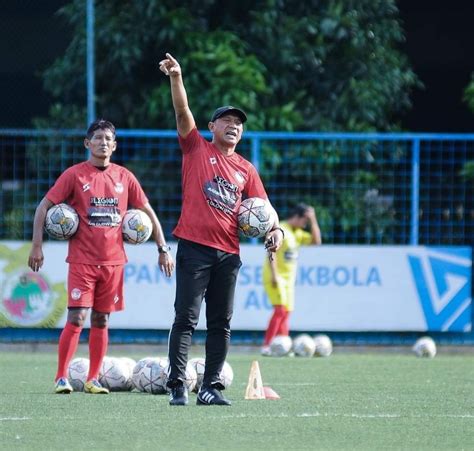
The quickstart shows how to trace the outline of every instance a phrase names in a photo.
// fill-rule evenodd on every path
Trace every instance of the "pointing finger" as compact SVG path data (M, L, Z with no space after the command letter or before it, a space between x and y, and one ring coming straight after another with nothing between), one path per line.
M166 57L173 62L176 62L175 58L169 53L166 53Z

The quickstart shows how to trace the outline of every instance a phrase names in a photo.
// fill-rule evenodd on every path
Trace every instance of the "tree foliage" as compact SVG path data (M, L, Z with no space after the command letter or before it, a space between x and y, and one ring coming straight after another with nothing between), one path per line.
M464 92L464 96L463 98L466 103L471 111L474 112L474 74L472 74L471 80Z
M249 115L248 128L253 130L368 131L397 129L397 118L410 106L409 93L419 82L398 46L404 39L395 0L333 0L329 2L290 0L182 0L155 0L127 2L120 0L95 0L95 24L96 110L98 116L109 118L120 128L175 129L175 121L168 78L158 70L158 63L168 51L181 63L190 105L199 128L204 129L214 109L225 104L233 104L244 109ZM363 155L380 155L379 159L370 157L361 171L348 171L344 163L352 152L336 142L326 145L314 143L287 145L284 154L270 144L262 143L260 171L278 210L284 213L291 202L305 201L316 206L323 233L333 242L337 236L363 236L363 242L389 242L395 224L396 208L391 197L384 192L384 186L390 186L394 175L383 166L384 149L372 149L373 143L361 143ZM65 53L44 72L44 86L55 98L48 117L36 119L36 126L85 129L86 121L86 63L85 5L83 0L72 0L60 11L73 31L73 38ZM150 166L132 158L126 163L142 181L161 181L160 186L151 183L148 192L162 205L171 197L172 183L166 183L167 177L174 172L164 161ZM301 199L281 194L282 187L276 182L286 177L288 183L311 187Z
M463 98L470 110L474 113L474 74L473 72L470 82L466 88L464 92L464 96ZM465 180L469 180L474 181L474 160L470 160L465 163L461 172L461 174Z
M177 3L171 0L124 3L120 0L97 0L95 4L96 88L97 115L111 118L121 128L175 128L168 79L158 69L157 63L167 51L173 54L181 63L192 110L200 126L204 127L214 109L223 104L236 104L250 113L249 127L258 130L386 130L396 127L396 118L410 105L409 92L418 82L405 57L396 47L404 39L394 0L335 0L330 2L287 0L230 0L224 4L216 0L185 0ZM84 127L86 114L86 62L85 6L83 0L73 0L60 11L74 32L72 40L64 55L57 59L44 73L44 87L53 95L55 102L48 117L36 121L38 126Z

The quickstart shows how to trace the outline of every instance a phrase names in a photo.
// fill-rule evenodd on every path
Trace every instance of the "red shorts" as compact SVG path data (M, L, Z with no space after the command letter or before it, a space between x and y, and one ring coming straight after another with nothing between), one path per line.
M84 264L70 263L68 274L68 308L74 307L93 308L96 312L106 313L124 310L124 301L123 297L124 289L124 265L88 265Z

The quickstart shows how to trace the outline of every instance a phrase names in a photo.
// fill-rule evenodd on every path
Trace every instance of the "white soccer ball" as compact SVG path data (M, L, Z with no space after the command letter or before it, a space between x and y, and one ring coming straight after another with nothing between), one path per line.
M57 240L67 240L75 234L79 225L79 217L74 208L64 203L60 203L55 205L48 209L45 219L44 228L49 236Z
M327 335L323 334L318 334L313 337L315 345L315 351L314 355L318 357L327 357L331 355L333 350L332 340Z
M196 372L196 383L192 391L198 393L202 385L205 369L205 358L194 358L188 361L188 365L192 366ZM219 375L219 382L221 382L224 388L228 388L232 384L234 376L233 370L230 364L226 360Z
M126 367L128 371L127 374L126 389L129 390L133 390L134 386L132 378L133 376L133 371L135 367L136 363L136 361L128 357L121 357L120 359L124 362Z
M144 391L140 385L140 374L141 370L147 363L151 361L155 361L157 362L161 359L158 357L146 357L139 360L134 367L132 374L132 381L134 388L135 388L140 391Z
M188 361L187 365L186 366L186 379L184 382L187 388L190 392L194 391L197 383L197 373L193 365Z
M299 334L294 338L293 343L293 348L296 356L305 357L311 357L315 354L316 348L316 343L310 335L306 334Z
M148 361L140 370L138 379L139 391L155 394L165 394L169 392L169 390L166 385L168 378L168 359L164 358L155 358Z
M418 339L413 346L413 350L415 354L419 357L426 357L431 358L435 357L437 350L435 343L431 337L426 336Z
M271 355L276 357L280 357L288 355L292 348L292 340L290 336L280 335L276 335L270 343Z
M190 359L188 363L195 369L196 373L196 383L194 388L192 391L196 392L197 394L202 384L204 375L205 367L205 359L203 358L192 358L194 359Z
M103 360L99 373L99 381L103 386L111 391L123 391L128 390L127 382L128 378L128 366L119 358L106 356Z
M83 391L85 383L87 379L90 364L89 359L85 358L75 358L69 363L68 372L68 379L71 385L75 391Z
M265 236L269 230L273 227L276 218L276 214L270 203L264 199L255 197L245 199L240 205L238 212L238 225L240 230L245 237L258 238Z
M233 370L230 364L226 361L225 361L222 369L219 375L219 380L226 389L232 384L234 376Z
M122 233L124 241L131 244L141 244L147 241L150 237L153 230L153 226L150 217L143 211L136 209L131 209L126 212L123 218L122 225Z

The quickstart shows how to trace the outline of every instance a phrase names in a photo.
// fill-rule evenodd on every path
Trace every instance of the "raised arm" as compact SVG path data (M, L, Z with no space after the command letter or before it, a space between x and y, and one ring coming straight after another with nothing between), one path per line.
M321 245L322 241L320 229L317 220L314 208L310 207L306 212L305 216L308 220L310 225L310 231L312 239L311 244L320 245Z
M178 134L184 138L192 131L195 126L195 121L191 111L189 108L187 96L182 77L182 71L180 66L176 59L170 54L166 52L166 58L159 63L159 67L162 72L169 76L170 80L172 99L176 118Z
M45 197L41 201L36 209L34 218L33 229L32 246L28 260L28 265L33 271L37 272L42 267L44 260L42 249L43 239L43 229L46 216L48 209L54 204Z

